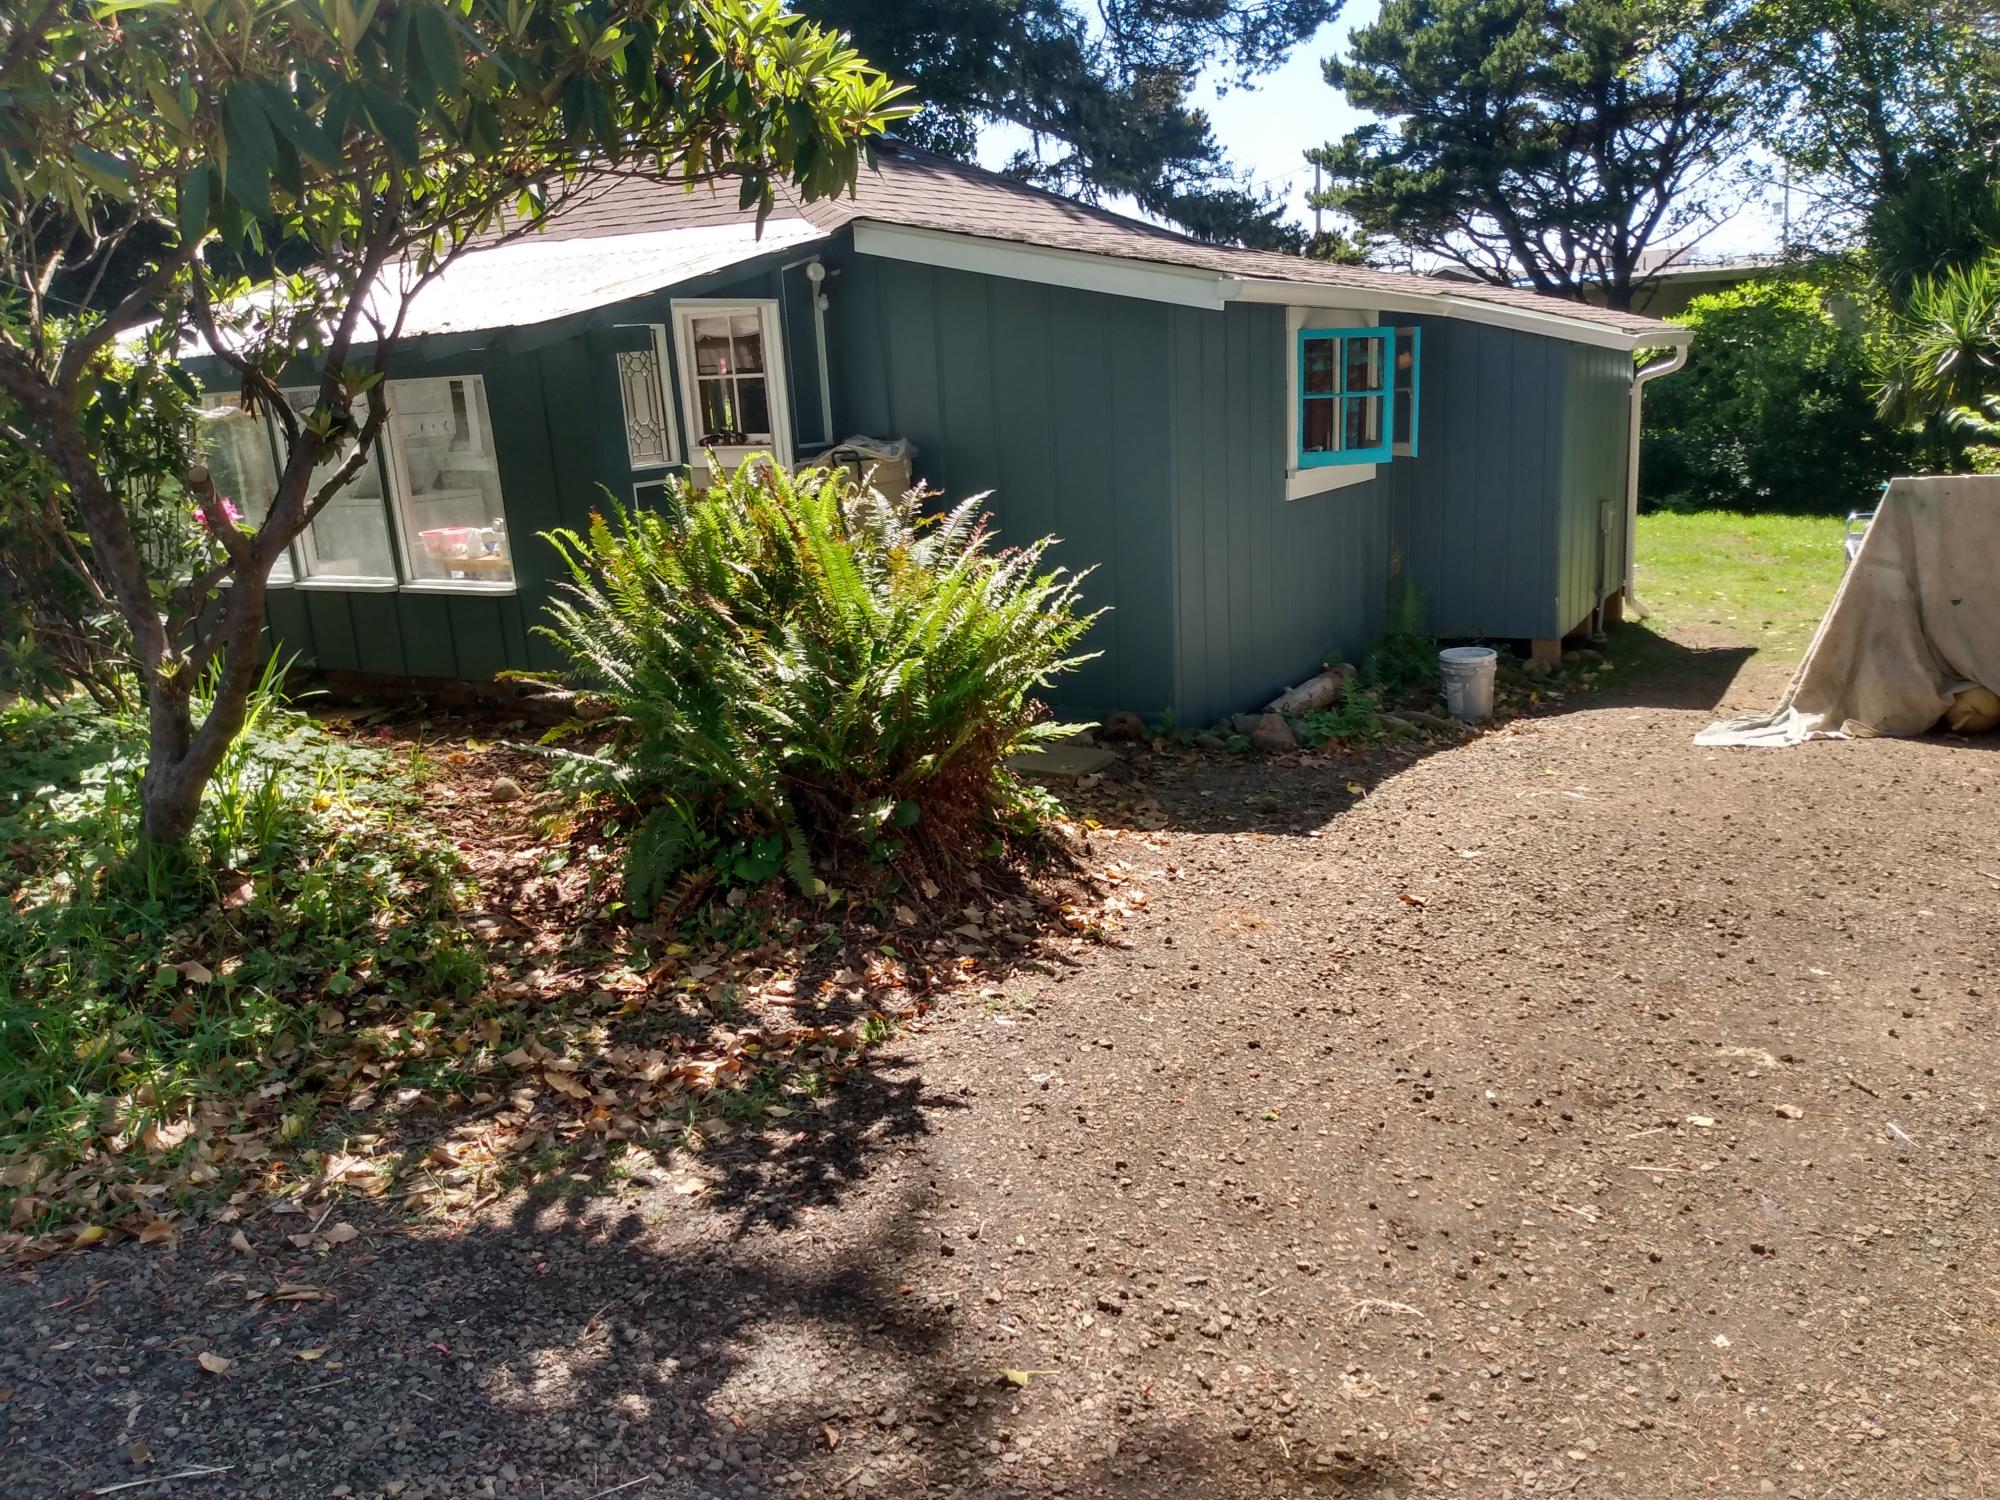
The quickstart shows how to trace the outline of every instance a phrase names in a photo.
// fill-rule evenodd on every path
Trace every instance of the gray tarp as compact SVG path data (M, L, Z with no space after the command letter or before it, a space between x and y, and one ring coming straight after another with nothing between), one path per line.
M1976 684L2000 693L2000 476L1960 476L1893 480L1852 566L1778 707L1770 713L1721 721L1696 734L1695 743L1707 746L1784 746L1818 738L1922 734L1937 724L1956 692Z

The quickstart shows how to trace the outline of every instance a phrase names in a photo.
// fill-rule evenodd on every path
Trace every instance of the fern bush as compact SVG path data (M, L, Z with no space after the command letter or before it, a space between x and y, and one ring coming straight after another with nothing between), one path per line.
M977 496L932 519L921 515L918 497L887 498L826 470L791 475L747 464L705 492L676 484L658 510L595 513L587 533L548 533L570 573L541 631L566 658L562 684L606 705L613 738L605 752L571 761L584 781L645 812L628 850L627 895L643 908L697 869L748 882L785 871L803 891L822 889L821 871L862 856L882 860L910 850L947 868L1033 818L1036 806L1003 765L1005 756L1068 729L1041 721L1032 693L1084 658L1072 653L1094 617L1078 609L1078 576L1046 564L1050 540L999 551Z

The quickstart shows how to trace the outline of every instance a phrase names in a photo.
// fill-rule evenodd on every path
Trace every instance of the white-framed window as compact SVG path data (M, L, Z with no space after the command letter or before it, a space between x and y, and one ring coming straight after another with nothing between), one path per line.
M735 301L691 300L674 302L673 312L682 399L691 458L710 449L720 464L732 467L754 453L769 453L782 467L791 465L791 452L779 304L773 300Z
M297 539L299 574L302 581L374 588L394 587L399 581L386 505L386 489L378 445L358 472L337 492ZM352 444L342 444L314 469L307 488L308 501L349 456ZM313 410L319 397L316 388L294 388L281 393L302 419Z
M277 487L277 466L269 431L264 421L233 393L212 392L202 396L200 440L203 464L208 468L218 496L234 506L244 525L253 529L263 523ZM269 581L272 586L287 586L294 578L288 549L274 561Z
M678 460L673 405L668 396L667 330L661 325L643 325L650 336L644 347L615 353L629 464L634 472L673 466Z
M463 375L390 381L384 392L390 415L369 459L302 533L297 543L299 581L307 585L365 590L412 589L486 591L512 589L513 571L491 421L481 376ZM318 392L306 388L283 393L302 416L313 408ZM352 450L344 446L316 470L311 484L321 484Z
M410 582L432 585L511 586L514 574L483 378L471 375L400 380L389 384L386 454Z

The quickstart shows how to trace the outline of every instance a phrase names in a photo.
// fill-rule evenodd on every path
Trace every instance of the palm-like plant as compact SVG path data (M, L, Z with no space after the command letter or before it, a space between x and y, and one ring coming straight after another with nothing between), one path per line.
M1966 266L1914 281L1899 323L1885 374L1884 408L1941 434L1952 432L1958 412L1980 412L1989 397L2000 395L2000 253Z

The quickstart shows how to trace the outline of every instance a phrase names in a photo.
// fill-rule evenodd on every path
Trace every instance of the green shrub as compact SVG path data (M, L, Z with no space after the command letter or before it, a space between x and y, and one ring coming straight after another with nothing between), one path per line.
M1003 758L1066 728L1041 722L1031 693L1083 658L1071 653L1094 617L1077 612L1077 577L1046 565L1048 542L996 551L977 496L937 518L923 518L916 501L858 491L838 475L813 470L794 476L746 465L706 492L673 485L660 511L596 514L586 535L550 534L571 575L542 632L565 655L567 686L607 701L614 740L605 754L569 760L570 774L645 811L628 856L628 896L645 906L697 867L736 881L767 879L782 868L804 891L819 889L815 869L858 854L881 860L910 849L948 868L1034 814Z
M1911 445L1896 425L1878 415L1870 357L1862 334L1827 315L1822 289L1803 280L1755 281L1694 300L1679 319L1696 334L1686 368L1651 385L1645 394L1641 495L1651 509L1838 513L1871 505L1882 481L1908 466Z
M1941 469L1975 468L1966 445L1991 445L2000 434L1994 423L2000 399L2000 250L1971 265L1915 280L1900 315L1889 325L1878 345L1888 406L1913 424L1928 446L1928 457Z
M1368 738L1381 730L1380 705L1375 693L1350 678L1344 685L1341 698L1334 708L1308 713L1303 720L1300 737L1311 748L1319 748L1329 742Z
M1409 696L1434 697L1438 689L1437 638L1425 629L1425 610L1422 592L1405 575L1392 583L1393 596L1386 631L1363 659L1360 680L1375 691L1368 703L1371 710L1378 709L1383 701L1399 703Z

